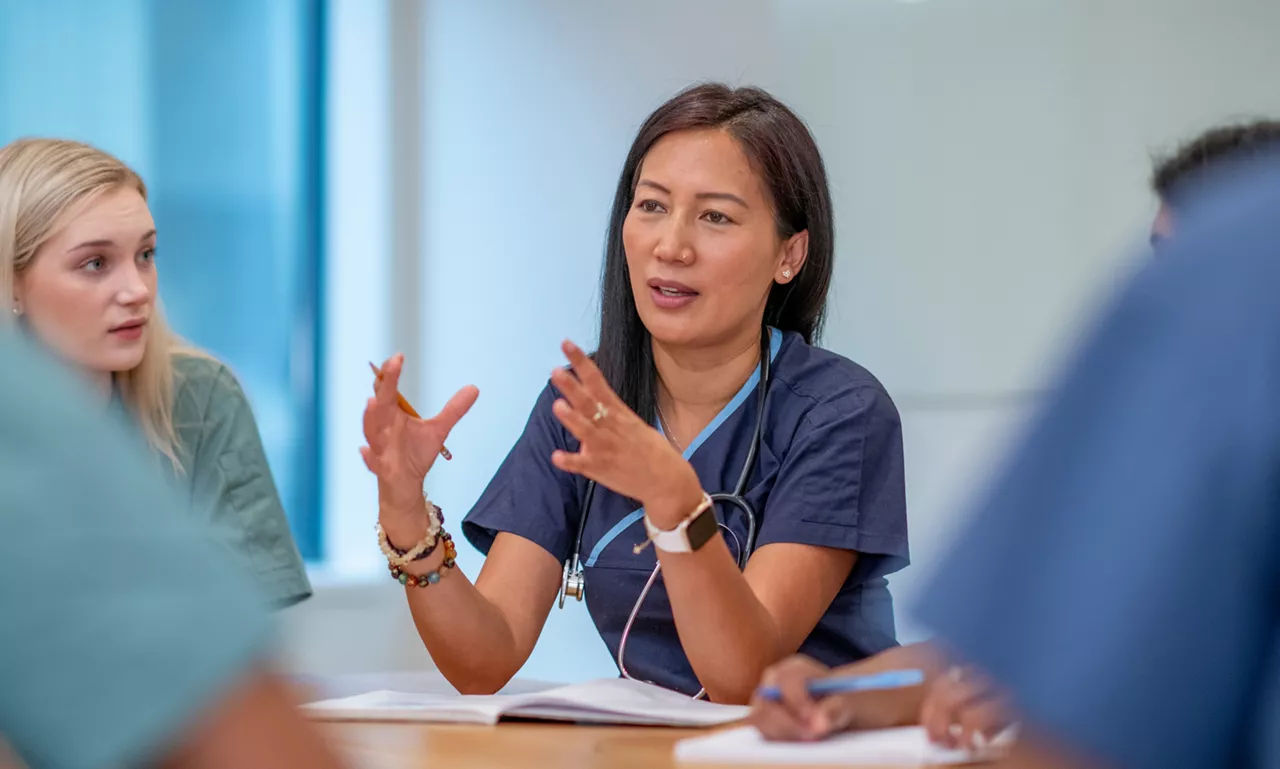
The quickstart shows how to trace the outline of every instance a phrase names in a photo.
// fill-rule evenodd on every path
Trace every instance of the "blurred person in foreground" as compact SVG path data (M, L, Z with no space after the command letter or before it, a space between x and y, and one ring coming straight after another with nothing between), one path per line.
M1210 175L1188 199L1175 241L1126 288L1106 315L925 596L919 613L961 658L973 661L1009 690L1026 728L1009 766L1154 768L1280 766L1280 300L1280 157L1245 159Z
M988 676L971 667L949 663L959 656L928 643L899 647L873 660L832 670L801 656L790 658L768 671L764 682L779 686L785 694L782 703L756 701L752 719L766 736L775 739L819 739L837 731L853 728L879 728L917 723L926 726L931 739L947 747L963 746L980 747L1016 720L1009 696ZM1152 246L1167 248L1176 220L1180 222L1194 206L1197 190L1243 166L1266 158L1280 143L1280 121L1258 121L1217 127L1188 142L1156 165L1151 184L1162 205L1152 228ZM814 702L804 690L807 680L841 674L862 674L896 668L923 668L928 676L926 686L908 690L837 696Z
M111 423L67 374L44 358L26 339L0 329L0 618L0 764L5 741L29 769L151 765L186 769L210 767L337 767L337 762L295 709L284 685L267 670L269 634L267 600L229 551L182 510L123 428Z

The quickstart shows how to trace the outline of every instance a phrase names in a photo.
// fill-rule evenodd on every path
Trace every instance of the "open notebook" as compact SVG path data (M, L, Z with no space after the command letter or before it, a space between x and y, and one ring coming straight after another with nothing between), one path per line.
M602 679L523 694L470 695L413 693L382 690L349 697L318 701L304 706L304 711L313 718L331 720L423 721L428 722L494 724L502 718L523 718L605 724L652 725L703 727L725 724L745 718L749 708L716 704L698 700L652 685L624 679Z
M675 753L677 761L693 763L742 764L758 763L800 765L903 765L912 766L972 763L995 759L1004 752L1013 737L1012 731L1001 734L981 755L965 750L951 750L931 744L923 727L908 727L841 734L819 742L803 743L771 742L764 740L752 726L718 732L707 736L682 740L676 744Z

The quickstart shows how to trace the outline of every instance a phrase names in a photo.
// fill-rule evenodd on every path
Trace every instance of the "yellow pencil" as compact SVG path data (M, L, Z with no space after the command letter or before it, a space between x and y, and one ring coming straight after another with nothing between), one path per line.
M400 409L410 416L417 419L421 419L420 415L404 397L397 390L397 400ZM378 381L382 381L382 373L376 365L370 362L370 367ZM447 461L451 460L452 456L448 449L442 445L439 454Z

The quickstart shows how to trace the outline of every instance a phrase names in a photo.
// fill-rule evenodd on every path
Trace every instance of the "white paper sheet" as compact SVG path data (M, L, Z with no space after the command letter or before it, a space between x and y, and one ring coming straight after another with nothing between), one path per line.
M923 727L910 727L846 733L818 742L771 742L766 740L752 727L744 727L678 742L674 751L679 762L739 764L761 763L803 765L905 765L909 766L971 763L993 757L1003 750L1011 737L1003 735L992 743L992 749L980 755L964 750L951 750L931 744Z

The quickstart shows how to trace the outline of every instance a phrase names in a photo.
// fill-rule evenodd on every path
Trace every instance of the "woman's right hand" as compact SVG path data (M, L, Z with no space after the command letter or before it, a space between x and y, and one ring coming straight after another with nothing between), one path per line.
M767 700L755 695L749 720L767 740L808 741L824 739L835 733L853 729L881 729L915 723L924 688L917 686L900 689L836 694L814 699L808 694L808 684L813 681L833 676L870 674L883 671L877 663L883 662L883 655L834 670L806 656L797 654L773 666L765 672L762 683L777 688L782 696L777 700Z
M808 741L821 739L831 734L835 727L831 720L831 714L809 695L807 688L811 681L829 676L831 672L829 667L806 656L797 654L778 663L766 670L761 685L776 687L781 695L776 699L764 699L757 693L752 697L749 721L767 740L792 741Z
M398 353L383 364L381 380L375 382L375 396L367 402L363 422L366 445L360 448L366 466L377 476L381 511L402 511L416 515L421 514L423 483L452 429L474 404L480 392L473 386L464 387L456 393L436 416L428 419L417 419L404 412L398 404L398 384L404 357Z

